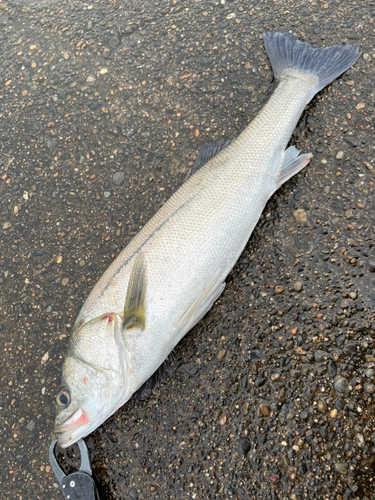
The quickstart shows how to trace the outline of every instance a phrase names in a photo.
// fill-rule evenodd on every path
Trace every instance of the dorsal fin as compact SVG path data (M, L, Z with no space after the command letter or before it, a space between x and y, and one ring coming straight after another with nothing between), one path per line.
M134 262L128 286L124 309L123 324L123 329L128 329L139 328L144 331L146 324L146 290L147 286L146 265L142 251L139 251Z
M192 168L189 171L186 177L185 181L190 177L202 167L228 145L232 142L232 140L228 140L224 142L213 143L205 145L199 153Z

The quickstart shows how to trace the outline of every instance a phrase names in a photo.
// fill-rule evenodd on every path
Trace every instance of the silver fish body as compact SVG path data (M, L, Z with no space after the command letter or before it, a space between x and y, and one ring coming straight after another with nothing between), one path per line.
M307 164L311 155L300 155L294 147L285 149L302 112L315 93L354 63L359 56L358 50L351 46L337 46L326 49L314 49L287 34L265 34L265 43L274 71L280 82L272 96L261 112L239 136L188 179L131 241L101 277L84 304L75 324L63 370L63 390L58 396L56 431L60 431L59 444L65 447L91 432L131 397L134 392L151 376L181 339L209 309L224 289L224 280L241 254L269 198L279 186ZM322 68L328 60L331 66L323 75Z

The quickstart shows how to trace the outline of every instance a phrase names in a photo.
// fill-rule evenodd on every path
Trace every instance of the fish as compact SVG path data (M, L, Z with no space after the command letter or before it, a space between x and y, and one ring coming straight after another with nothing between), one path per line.
M61 387L56 397L55 433L59 433L58 445L65 448L91 433L124 404L157 370L182 338L208 311L224 290L226 278L241 254L268 200L277 189L306 166L312 157L311 153L303 154L294 146L287 146L294 129L308 102L321 90L353 65L361 54L357 46L346 44L317 49L288 33L264 32L263 37L265 48L278 84L271 97L257 116L237 138L223 145L216 144L203 148L190 175L182 185L134 237L99 279L84 304L73 327L63 367Z

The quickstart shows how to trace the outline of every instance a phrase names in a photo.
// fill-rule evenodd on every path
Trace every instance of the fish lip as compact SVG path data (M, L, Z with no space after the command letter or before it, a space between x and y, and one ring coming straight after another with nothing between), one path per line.
M62 448L66 448L73 444L90 433L90 429L85 430L87 426L81 427L72 428L72 427L67 428L62 425L54 427L54 433L60 433L57 439L57 445Z
M76 437L75 439L69 431L65 431L60 434L57 439L57 445L62 448L66 448L78 441L81 436Z

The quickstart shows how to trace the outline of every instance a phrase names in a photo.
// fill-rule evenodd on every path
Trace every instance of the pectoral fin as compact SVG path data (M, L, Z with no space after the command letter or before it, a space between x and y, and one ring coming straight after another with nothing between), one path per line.
M217 283L218 275L215 275L213 279L208 284L190 306L185 311L176 325L176 328L180 331L188 332L206 313L210 309L212 305L221 294L225 287L225 283Z
M139 252L136 257L131 274L128 286L124 310L123 321L123 329L131 329L138 328L144 331L146 324L146 290L147 286L146 265L142 252Z

